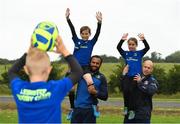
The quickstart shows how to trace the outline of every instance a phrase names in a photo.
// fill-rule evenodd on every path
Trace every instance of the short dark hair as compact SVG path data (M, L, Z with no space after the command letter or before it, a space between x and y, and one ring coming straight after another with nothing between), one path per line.
M130 38L129 38L127 42L129 43L129 41L134 41L135 44L138 45L138 42L136 38L132 37Z
M95 58L99 58L101 62L100 61L100 66L102 64L103 60L101 56L97 55L93 55L90 60L90 63L92 59Z
M91 29L87 26L82 26L80 29L80 35L84 30L88 30L91 35Z

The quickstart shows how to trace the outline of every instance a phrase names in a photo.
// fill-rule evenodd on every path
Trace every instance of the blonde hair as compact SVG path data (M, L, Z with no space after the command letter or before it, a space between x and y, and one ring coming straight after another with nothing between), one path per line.
M26 59L26 66L30 75L43 74L47 69L50 65L50 61L49 57L47 53L36 48L31 48L28 52Z

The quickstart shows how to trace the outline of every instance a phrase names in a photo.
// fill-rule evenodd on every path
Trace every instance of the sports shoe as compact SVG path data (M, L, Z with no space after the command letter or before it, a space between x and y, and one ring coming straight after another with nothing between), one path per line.
M98 111L97 110L97 106L96 105L92 105L94 111L94 115L95 117L99 117L100 116L100 112Z
M73 109L71 109L67 115L66 119L69 120L71 120L73 111Z
M132 109L131 111L130 109L128 119L130 120L134 119L135 115L135 113Z
M124 107L123 111L123 115L127 115L128 113L128 108L126 107Z

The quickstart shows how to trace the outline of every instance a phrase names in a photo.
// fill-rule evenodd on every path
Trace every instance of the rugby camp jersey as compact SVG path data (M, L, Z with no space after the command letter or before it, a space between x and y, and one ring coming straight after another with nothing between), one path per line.
M71 89L73 85L72 86L72 81L68 78L63 78L62 80L58 80L56 81L52 80L47 82L36 82L32 83L25 81L24 81L19 78L16 78L11 81L11 87L14 98L17 105L18 115L19 119L19 123L61 123L61 103L64 98Z

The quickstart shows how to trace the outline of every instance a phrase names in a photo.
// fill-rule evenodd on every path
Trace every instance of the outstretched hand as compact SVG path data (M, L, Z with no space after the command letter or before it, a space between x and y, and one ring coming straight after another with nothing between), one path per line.
M68 7L66 10L66 14L65 12L66 19L69 19L70 13L70 9Z
M102 22L102 13L98 11L97 13L96 11L96 19L99 21L97 22Z
M143 41L145 38L143 33L139 33L138 36L140 39L141 40Z
M56 47L56 51L54 52L62 54L64 57L70 54L68 50L66 48L61 37L59 36L61 35L59 35L56 40L56 45L55 43Z
M128 34L129 33L124 33L121 39L123 40L127 40Z

